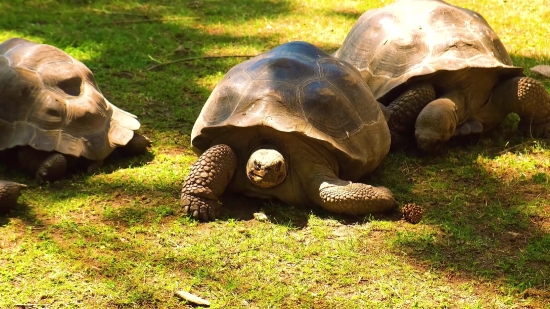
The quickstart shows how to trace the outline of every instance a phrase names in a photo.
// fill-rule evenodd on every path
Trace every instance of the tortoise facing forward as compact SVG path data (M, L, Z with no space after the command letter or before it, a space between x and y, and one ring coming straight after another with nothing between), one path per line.
M356 69L306 42L289 42L233 67L218 84L205 104L192 130L192 145L201 156L193 166L183 186L181 197L185 212L204 221L216 219L218 197L226 190L251 196L277 199L293 205L315 204L329 211L347 214L362 215L393 209L398 205L387 188L352 182L375 169L389 151L390 135L383 113Z
M22 39L14 38L0 44L0 151L13 149L22 166L40 180L52 181L61 178L65 173L68 162L76 158L86 158L91 167L98 166L115 148L120 147L122 151L132 155L144 152L151 143L148 139L134 132L141 126L135 116L118 108L106 100L97 87L92 72L83 64L59 49L49 45L39 44Z
M481 15L473 11L450 5L440 0L402 0L381 8L367 11L359 19L334 55L338 58L346 61L357 67L378 100L389 107L391 116L388 122L392 135L392 145L414 131L418 146L427 152L436 150L454 135L458 136L484 132L494 127L513 111L520 116L519 129L526 134L538 137L548 137L550 133L550 96L539 81L523 76L523 68L513 66L510 58L499 38Z

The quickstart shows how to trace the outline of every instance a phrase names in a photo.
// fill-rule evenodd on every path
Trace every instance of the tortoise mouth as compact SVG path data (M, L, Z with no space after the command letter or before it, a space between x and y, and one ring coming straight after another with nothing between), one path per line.
M249 179L253 181L254 182L261 182L263 179L265 175L265 174L256 173L255 171L250 171L248 175Z
M247 175L249 180L255 185L264 188L270 188L275 186L281 183L285 178L286 174L281 171L275 171L268 168L262 169L260 170L253 169L248 171Z

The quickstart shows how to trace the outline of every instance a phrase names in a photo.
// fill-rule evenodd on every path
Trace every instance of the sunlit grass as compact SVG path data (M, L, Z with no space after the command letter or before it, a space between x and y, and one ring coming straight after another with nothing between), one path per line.
M504 150L497 156L493 158L489 158L480 156L477 161L481 165L485 167L487 171L493 174L500 179L508 182L531 179L536 183L548 183L550 176L546 174L550 172L550 152L543 146L537 143L529 142L527 146L520 148L520 151L513 152L513 149L509 151Z

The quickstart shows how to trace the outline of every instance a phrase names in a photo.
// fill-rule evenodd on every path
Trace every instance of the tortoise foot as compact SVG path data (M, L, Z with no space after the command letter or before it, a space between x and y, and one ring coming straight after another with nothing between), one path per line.
M22 189L26 188L26 185L20 184L15 182L0 180L0 214L5 214L9 212L9 210L15 207L17 203L18 198L21 194Z
M51 182L56 181L64 177L66 173L67 169L67 161L64 155L57 153L53 153L45 159L38 169L36 173L36 178L39 182L43 182L47 181Z
M132 139L124 146L120 147L120 152L125 155L128 156L135 156L143 153L147 151L147 148L151 146L152 144L151 140L148 138L144 136L134 132L134 135Z
M31 147L23 147L18 150L18 159L21 167L36 178L38 182L50 181L52 182L60 179L64 177L67 171L68 162L66 157L60 153L43 151L37 150Z
M217 217L219 212L220 206L217 201L199 197L184 193L183 193L181 197L183 209L184 214L192 217L197 220L204 221L214 221Z
M464 136L476 134L480 134L482 133L484 129L483 125L479 120L475 119L470 119L465 122L457 126L454 136Z
M224 192L232 177L237 166L237 159L235 153L228 145L221 144L213 146L205 151L193 166L182 187L182 192L181 197L184 213L202 221L210 221L215 220L219 209L218 197Z

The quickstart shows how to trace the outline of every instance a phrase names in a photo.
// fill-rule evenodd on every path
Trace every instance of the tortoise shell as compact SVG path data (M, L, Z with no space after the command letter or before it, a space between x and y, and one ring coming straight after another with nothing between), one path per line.
M106 100L98 88L91 71L82 63L76 60L58 48L49 45L39 44L15 37L0 44L0 150L27 145L39 150L54 151L78 157L82 156L92 160L101 160L111 153L115 147L126 145L140 125L135 116L118 108Z
M486 74L492 72L503 75L502 79L522 74L522 68L512 66L511 59L497 35L481 15L473 11L452 5L440 0L400 0L390 5L365 12L352 28L341 47L335 52L334 56L350 63L360 70L376 98L382 98L393 89L410 81L418 80L420 76L427 79L437 75L431 73L441 71L456 71L471 68L487 68ZM479 73L472 71L471 78L480 78Z
M204 106L192 130L192 144L198 153L202 153L211 146L214 139L223 134L230 139L240 139L237 134L225 134L229 129L258 127L269 128L275 131L298 135L313 143L321 145L333 153L338 160L341 174L344 179L356 179L375 168L389 151L390 136L387 124L378 104L354 67L333 57L311 44L297 41L287 43L237 65L229 70L213 91Z

